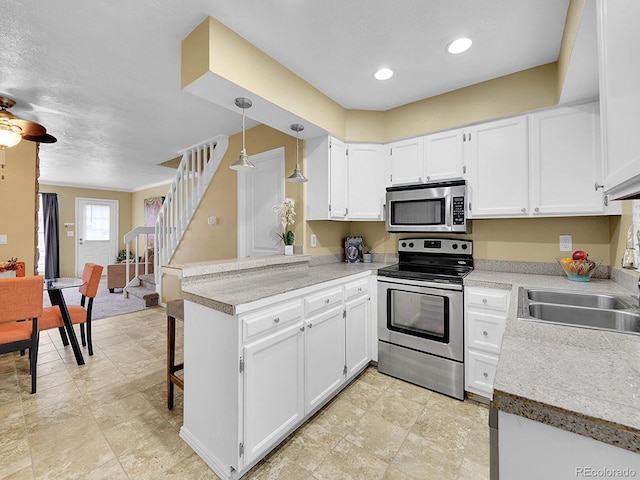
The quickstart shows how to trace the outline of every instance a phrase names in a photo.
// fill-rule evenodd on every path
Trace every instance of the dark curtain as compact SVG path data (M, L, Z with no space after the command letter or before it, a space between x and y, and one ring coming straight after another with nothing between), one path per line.
M45 278L59 278L59 219L57 193L41 193L42 197L43 213L45 252Z

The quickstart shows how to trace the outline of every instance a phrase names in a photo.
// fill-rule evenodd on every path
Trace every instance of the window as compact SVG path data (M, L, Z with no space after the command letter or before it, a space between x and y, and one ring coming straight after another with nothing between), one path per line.
M85 206L85 241L110 241L110 205L103 205L91 204Z

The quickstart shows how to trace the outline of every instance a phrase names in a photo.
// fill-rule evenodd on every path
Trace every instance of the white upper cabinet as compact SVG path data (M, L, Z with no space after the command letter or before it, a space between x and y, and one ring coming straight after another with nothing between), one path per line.
M332 137L327 136L307 140L307 176L310 180L307 184L307 220L382 220L382 212L384 197L384 189L382 185L383 167L383 147L379 144L347 144Z
M379 144L349 144L347 159L348 166L347 177L347 197L348 219L353 220L383 220L384 189L382 185L383 167L383 146Z
M389 176L386 185L391 186L423 182L425 181L424 164L424 146L423 137L414 138L390 143L385 145L386 152L389 170Z
M425 164L426 181L440 181L463 177L464 151L466 136L465 130L460 129L424 136Z
M478 125L466 130L470 136L468 140L469 161L466 162L469 177L470 207L472 218L489 217L508 217L527 216L529 203L528 184L529 166L527 120L526 116L522 116Z
M600 145L600 131L598 102L574 107L554 109L532 114L530 118L531 185L531 206L533 215L592 214L601 214L605 212L604 197L601 188L596 189L595 184L602 184L602 169Z
M635 50L640 42L640 29L637 22L640 17L640 3L636 0L598 0L598 28L601 118L605 178L604 183L605 193L614 198L622 198L640 192L640 143L637 136L640 131L640 85L637 81L640 77L640 57Z
M330 193L329 198L330 202L329 211L329 217L332 219L344 219L348 214L347 205L347 178L347 144L332 137L329 141L329 189Z

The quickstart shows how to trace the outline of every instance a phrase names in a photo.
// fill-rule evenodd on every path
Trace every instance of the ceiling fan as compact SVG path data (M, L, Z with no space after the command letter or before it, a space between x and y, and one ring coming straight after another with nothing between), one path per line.
M5 97L0 97L0 148L10 147L16 144L22 139L29 141L44 143L54 143L58 140L53 136L47 133L45 127L35 122L21 119L7 110L11 108L17 103L15 101Z

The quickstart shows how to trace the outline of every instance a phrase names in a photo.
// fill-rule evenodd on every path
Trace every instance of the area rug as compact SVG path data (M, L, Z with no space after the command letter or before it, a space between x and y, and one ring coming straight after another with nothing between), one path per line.
M107 287L107 281L105 276L100 283L97 294L94 300L92 310L92 319L94 320L142 310L146 309L144 300L131 295L127 299L120 290L114 293L110 293ZM81 295L78 288L68 288L63 290L65 301L68 305L80 305ZM45 290L43 298L43 306L51 306L48 294Z

